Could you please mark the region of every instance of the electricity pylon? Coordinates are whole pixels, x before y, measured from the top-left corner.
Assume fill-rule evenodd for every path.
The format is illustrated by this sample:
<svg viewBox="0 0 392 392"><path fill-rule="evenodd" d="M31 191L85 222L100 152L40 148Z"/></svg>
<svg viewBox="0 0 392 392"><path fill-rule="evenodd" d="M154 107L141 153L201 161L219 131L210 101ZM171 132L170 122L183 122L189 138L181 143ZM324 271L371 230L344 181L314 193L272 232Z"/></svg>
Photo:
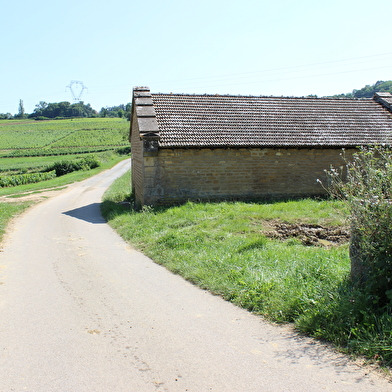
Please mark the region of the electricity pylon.
<svg viewBox="0 0 392 392"><path fill-rule="evenodd" d="M69 88L73 97L73 101L76 102L81 102L81 97L84 90L88 88L85 86L84 85L82 81L80 81L72 80L68 86L65 87L68 88Z"/></svg>

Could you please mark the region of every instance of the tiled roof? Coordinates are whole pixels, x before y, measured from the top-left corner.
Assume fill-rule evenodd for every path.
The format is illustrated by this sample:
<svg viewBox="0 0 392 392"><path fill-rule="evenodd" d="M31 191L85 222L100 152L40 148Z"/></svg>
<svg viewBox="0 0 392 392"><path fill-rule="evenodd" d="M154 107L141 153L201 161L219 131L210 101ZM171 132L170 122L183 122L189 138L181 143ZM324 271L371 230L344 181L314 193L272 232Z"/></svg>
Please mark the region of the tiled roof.
<svg viewBox="0 0 392 392"><path fill-rule="evenodd" d="M392 114L387 108L392 102L392 97L380 93L377 99L351 99L272 97L201 95L157 94L151 94L149 98L139 98L139 103L143 106L142 100L152 100L158 126L159 144L162 148L243 147L346 147L370 144L392 143ZM143 110L148 110L145 102Z"/></svg>

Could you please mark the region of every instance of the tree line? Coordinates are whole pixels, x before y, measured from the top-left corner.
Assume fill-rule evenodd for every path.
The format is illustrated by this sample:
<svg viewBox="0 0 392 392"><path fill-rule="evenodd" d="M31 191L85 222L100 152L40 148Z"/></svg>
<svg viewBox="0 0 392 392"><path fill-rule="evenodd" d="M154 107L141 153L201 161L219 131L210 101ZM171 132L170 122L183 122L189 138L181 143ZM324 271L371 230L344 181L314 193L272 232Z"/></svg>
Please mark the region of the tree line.
<svg viewBox="0 0 392 392"><path fill-rule="evenodd" d="M377 81L375 84L371 85L367 85L361 89L357 90L355 89L350 93L334 95L333 97L341 98L370 98L377 92L388 92L392 94L392 81Z"/></svg>
<svg viewBox="0 0 392 392"><path fill-rule="evenodd" d="M29 114L25 113L23 102L24 101L20 100L18 113L14 115L10 113L0 113L0 119L33 119L37 120L70 118L81 117L86 117L90 118L99 117L114 117L130 119L131 111L131 103L108 107L102 107L99 112L93 109L89 103L80 102L72 104L66 101L57 103L48 103L41 100L35 107L34 111Z"/></svg>

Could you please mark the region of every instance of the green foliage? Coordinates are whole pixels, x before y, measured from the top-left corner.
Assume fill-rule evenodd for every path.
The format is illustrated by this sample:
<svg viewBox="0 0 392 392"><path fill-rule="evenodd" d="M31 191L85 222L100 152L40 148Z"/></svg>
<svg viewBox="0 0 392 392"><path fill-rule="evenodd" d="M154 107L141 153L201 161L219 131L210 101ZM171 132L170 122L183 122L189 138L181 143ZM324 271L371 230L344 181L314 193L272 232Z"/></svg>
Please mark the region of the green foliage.
<svg viewBox="0 0 392 392"><path fill-rule="evenodd" d="M74 147L62 148L40 149L33 149L13 150L11 153L3 155L2 157L36 157L70 155L92 153L96 153L112 151L120 155L130 155L131 151L130 147L125 147L115 148L113 151L113 146L100 146L92 147L87 146L83 147Z"/></svg>
<svg viewBox="0 0 392 392"><path fill-rule="evenodd" d="M16 119L23 119L27 117L27 115L25 113L24 105L22 100L20 100L19 103L19 107L18 114L13 117Z"/></svg>
<svg viewBox="0 0 392 392"><path fill-rule="evenodd" d="M39 157L22 157L17 159L13 158L1 158L0 175L13 174L22 174L34 172L41 172L46 171L48 167L52 165L60 159L58 157L48 156L43 156ZM111 151L107 151L105 152L101 152L94 155L98 161L102 162L111 160L114 156L118 156L115 152ZM75 161L82 159L84 156L88 156L92 154L81 155L80 153L76 155L68 155L65 159Z"/></svg>
<svg viewBox="0 0 392 392"><path fill-rule="evenodd" d="M42 171L46 168L49 163L53 162L53 157L38 157L34 158L21 158L17 159L11 158L1 158L0 175L10 174L22 174L30 172L35 172Z"/></svg>
<svg viewBox="0 0 392 392"><path fill-rule="evenodd" d="M98 146L116 146L120 144L124 144L124 129L122 128L115 131L105 128L99 128L97 129L81 129L68 134L68 135L56 141L51 144L51 148L59 148L63 147L65 148L83 146L87 146L91 147Z"/></svg>
<svg viewBox="0 0 392 392"><path fill-rule="evenodd" d="M82 102L71 104L68 102L52 103L48 103L41 101L35 108L33 113L29 115L29 118L36 118L41 119L48 118L52 119L57 118L87 117L97 117L97 111L93 110L90 104L86 105Z"/></svg>
<svg viewBox="0 0 392 392"><path fill-rule="evenodd" d="M352 230L351 252L352 268L352 276L363 290L369 293L371 302L378 308L387 306L392 310L392 175L392 151L390 147L377 146L362 148L350 159L346 159L346 165L344 173L333 168L327 172L330 183L329 190L331 194L346 203L350 212L350 218Z"/></svg>
<svg viewBox="0 0 392 392"><path fill-rule="evenodd" d="M95 156L91 155L90 156L86 156L78 160L64 160L59 162L55 162L54 164L49 166L46 170L50 172L54 171L56 176L60 176L71 173L75 171L92 169L100 166L100 162Z"/></svg>
<svg viewBox="0 0 392 392"><path fill-rule="evenodd" d="M107 151L113 151L113 146L102 146L90 147L86 146L84 147L70 147L66 148L34 149L28 149L12 150L11 152L4 154L0 157L6 158L29 157L48 157L79 154L93 153L97 153ZM117 150L120 155L124 148L114 150L117 152Z"/></svg>
<svg viewBox="0 0 392 392"><path fill-rule="evenodd" d="M110 188L106 191L105 196L105 201L111 206L107 210L108 213L112 213L110 211L113 206L113 204L118 203L125 201L131 201L130 188L131 184L130 171L115 181Z"/></svg>
<svg viewBox="0 0 392 392"><path fill-rule="evenodd" d="M40 182L41 181L49 180L57 176L55 170L41 173L31 173L15 175L0 176L0 187L10 187L27 184Z"/></svg>
<svg viewBox="0 0 392 392"><path fill-rule="evenodd" d="M351 98L371 98L377 92L388 92L392 93L392 81L378 81L373 85L367 85L361 89L358 90L354 89L351 93L335 95L334 97Z"/></svg>
<svg viewBox="0 0 392 392"><path fill-rule="evenodd" d="M378 81L373 85L367 85L363 88L359 90L353 90L353 96L356 98L366 98L364 97L370 98L377 92L388 92L392 93L392 81Z"/></svg>
<svg viewBox="0 0 392 392"><path fill-rule="evenodd" d="M349 278L339 283L333 291L326 292L320 300L318 306L303 313L296 321L296 325L299 330L318 338L332 342L338 347L344 351L361 355L387 366L392 366L392 317L388 311L381 311L375 312L368 295L353 285Z"/></svg>
<svg viewBox="0 0 392 392"><path fill-rule="evenodd" d="M38 191L42 189L60 187L77 181L81 181L92 176L93 175L110 168L115 164L124 159L124 157L111 152L105 152L98 155L102 164L97 168L90 170L79 170L60 177L56 177L47 181L22 185L10 188L0 188L0 196L13 195L19 194L21 195L26 192ZM0 214L1 212L1 205L0 207Z"/></svg>
<svg viewBox="0 0 392 392"><path fill-rule="evenodd" d="M130 118L132 109L131 104L132 103L125 104L127 105L122 104L117 106L107 107L102 107L99 113L100 117L113 117L126 118L128 121Z"/></svg>

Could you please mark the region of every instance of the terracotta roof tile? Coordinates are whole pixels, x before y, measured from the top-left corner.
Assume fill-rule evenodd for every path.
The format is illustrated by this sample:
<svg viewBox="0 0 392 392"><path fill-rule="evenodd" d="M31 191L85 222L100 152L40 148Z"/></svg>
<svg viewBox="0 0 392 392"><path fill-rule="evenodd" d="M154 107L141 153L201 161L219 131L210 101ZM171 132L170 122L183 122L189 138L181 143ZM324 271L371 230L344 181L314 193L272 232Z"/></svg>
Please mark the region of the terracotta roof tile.
<svg viewBox="0 0 392 392"><path fill-rule="evenodd" d="M197 147L297 147L301 146L318 147L344 147L392 142L392 114L381 104L372 99L296 98L276 97L230 96L204 95L151 94L158 124L161 147L174 148L183 147L188 148ZM145 104L144 98L137 98L141 104ZM384 101L392 98L381 97Z"/></svg>

